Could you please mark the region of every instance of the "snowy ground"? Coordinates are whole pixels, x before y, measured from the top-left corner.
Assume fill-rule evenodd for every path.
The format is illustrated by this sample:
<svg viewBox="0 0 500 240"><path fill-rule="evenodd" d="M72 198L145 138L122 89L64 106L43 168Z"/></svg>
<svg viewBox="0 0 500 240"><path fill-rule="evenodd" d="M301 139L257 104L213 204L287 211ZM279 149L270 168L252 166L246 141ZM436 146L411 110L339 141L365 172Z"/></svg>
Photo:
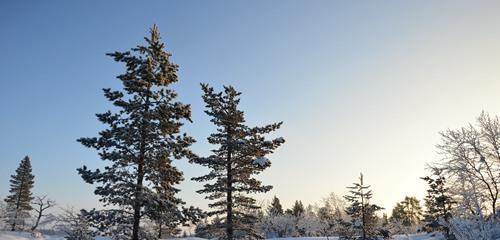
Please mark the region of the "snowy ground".
<svg viewBox="0 0 500 240"><path fill-rule="evenodd" d="M434 236L434 234L415 234L407 236L401 235L393 236L393 238L391 239L398 240L443 240L443 238L439 235ZM302 237L300 238L276 238L273 240L338 240L338 238L336 237L328 237L330 238L324 237Z"/></svg>
<svg viewBox="0 0 500 240"><path fill-rule="evenodd" d="M40 236L36 237L31 235L31 233L22 232L18 232L0 231L0 240L64 240L64 237L60 236ZM416 234L418 235L402 236L403 235L396 236L392 239L399 240L443 240L438 236L434 236L431 234ZM335 237L304 237L302 238L277 238L274 240L339 240ZM175 238L175 240L205 240L201 238L196 238ZM96 238L96 240L107 240L107 238ZM174 240L173 238L169 240Z"/></svg>
<svg viewBox="0 0 500 240"><path fill-rule="evenodd" d="M51 236L47 235L39 236L34 236L30 233L26 232L18 232L4 231L0 231L0 240L64 240L66 239L62 236ZM96 238L96 240L109 240L108 238L104 238L100 237L101 238Z"/></svg>
<svg viewBox="0 0 500 240"><path fill-rule="evenodd" d="M36 237L31 234L32 233L22 232L15 232L5 231L1 231L0 234L0 240L64 240L64 237L58 236L40 236Z"/></svg>
<svg viewBox="0 0 500 240"><path fill-rule="evenodd" d="M441 234L414 234L409 236L399 235L394 237L395 240L442 240L444 239Z"/></svg>

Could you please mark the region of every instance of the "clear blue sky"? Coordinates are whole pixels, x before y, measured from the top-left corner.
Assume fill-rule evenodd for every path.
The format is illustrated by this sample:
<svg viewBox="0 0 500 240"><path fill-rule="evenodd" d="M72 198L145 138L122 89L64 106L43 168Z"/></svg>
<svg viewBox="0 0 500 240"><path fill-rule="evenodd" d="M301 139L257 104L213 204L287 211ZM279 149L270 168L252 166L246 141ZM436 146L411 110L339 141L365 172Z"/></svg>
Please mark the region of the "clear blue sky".
<svg viewBox="0 0 500 240"><path fill-rule="evenodd" d="M200 154L206 154L210 148L205 139L213 129L204 114L199 83L204 82L220 87L230 83L243 92L241 105L251 126L278 121L286 122L279 132L288 142L272 156L273 166L261 176L265 182L276 187L271 193L259 196L263 201L277 194L288 208L296 198L312 204L333 191L342 196L346 188L363 170L367 182L372 184L375 196L374 201L389 209L406 195L424 196L424 185L419 178L425 174L425 163L439 159L433 146L439 141L438 132L449 127L456 128L472 121L483 109L497 115L500 110L500 6L498 2L456 1L267 1L1 1L0 9L0 184L0 198L4 198L8 190L8 179L24 155L31 156L36 180L35 193L48 195L64 206L89 207L99 206L90 187L81 180L75 169L85 164L91 167L103 166L95 153L74 141L81 136L95 136L101 126L93 115L111 107L102 95L101 88L121 86L115 78L124 68L103 54L117 50L126 50L143 42L143 38L154 23L158 25L174 62L180 65L180 81L176 86L182 101L192 104L194 123L183 128L198 140L193 149ZM195 192L201 186L187 179L205 173L205 169L179 161L177 165L184 171L187 180L182 185L182 196L190 204L205 207L207 202Z"/></svg>

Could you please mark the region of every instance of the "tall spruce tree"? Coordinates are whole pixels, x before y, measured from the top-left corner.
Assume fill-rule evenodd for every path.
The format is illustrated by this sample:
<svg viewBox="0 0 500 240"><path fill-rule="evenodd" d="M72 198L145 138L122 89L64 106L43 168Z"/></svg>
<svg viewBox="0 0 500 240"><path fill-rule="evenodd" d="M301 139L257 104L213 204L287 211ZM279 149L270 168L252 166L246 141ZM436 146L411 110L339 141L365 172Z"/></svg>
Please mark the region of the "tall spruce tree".
<svg viewBox="0 0 500 240"><path fill-rule="evenodd" d="M109 111L97 115L99 121L108 126L105 130L99 131L99 137L77 139L85 146L98 150L101 159L111 163L103 169L90 170L85 166L78 169L79 174L87 183L100 185L95 188L95 194L100 195L100 201L107 205L118 206L126 212L132 212L132 240L139 240L140 220L145 215L147 206L159 206L172 212L171 222L181 220L181 211L178 207L184 203L175 195L179 190L173 187L183 180L182 173L172 165L172 160L192 155L189 147L195 140L185 134L181 134L180 128L185 120L191 121L191 110L189 105L176 101L177 93L169 87L178 80L177 74L178 66L170 61L171 54L166 52L160 38L159 31L155 24L150 31L150 37L145 39L147 43L145 46L138 46L126 52L116 52L108 54L117 62L124 63L126 67L125 73L116 77L123 83L123 90L104 89L104 95L116 107L116 112Z"/></svg>
<svg viewBox="0 0 500 240"><path fill-rule="evenodd" d="M374 204L370 204L370 200L373 195L369 185L365 185L362 172L359 178L359 182L352 184L354 186L348 187L350 194L343 197L351 204L346 208L346 213L351 217L352 221L352 227L355 229L360 231L361 239L365 240L373 237L376 235L376 231L375 227L377 223L377 217L375 213L383 208Z"/></svg>
<svg viewBox="0 0 500 240"><path fill-rule="evenodd" d="M284 211L280 202L279 197L278 199L275 195L271 203L267 209L267 214L270 216L276 216L283 215L284 213Z"/></svg>
<svg viewBox="0 0 500 240"><path fill-rule="evenodd" d="M256 204L256 200L247 194L266 192L270 190L272 186L264 185L253 176L268 168L271 164L265 156L271 153L285 141L282 137L271 140L266 140L265 135L278 129L282 123L276 123L260 127L249 127L245 125L244 113L238 107L240 93L230 86L224 86L224 92L215 92L213 88L202 83L203 97L207 108L206 113L212 118L211 122L217 126L217 132L212 134L208 138L208 142L219 147L212 150L213 154L207 157L194 157L190 161L212 169L208 174L192 179L196 181L207 182L202 189L196 192L203 194L207 194L206 199L215 201L208 206L214 210L207 213L211 215L226 215L223 219L226 239L232 240L237 230L239 234L244 233L251 237L260 237L252 226L256 221L255 216L248 213L260 208Z"/></svg>
<svg viewBox="0 0 500 240"><path fill-rule="evenodd" d="M16 231L18 225L24 225L25 219L30 216L29 212L32 210L31 201L34 199L31 191L33 187L34 183L34 176L32 173L32 168L29 156L25 156L21 161L19 166L16 170L16 174L11 176L10 185L10 189L9 194L4 201L7 203L7 212L6 221L11 227L11 231Z"/></svg>
<svg viewBox="0 0 500 240"><path fill-rule="evenodd" d="M425 198L425 205L426 209L424 213L424 219L427 228L431 231L443 231L447 239L451 239L454 238L450 234L447 224L452 216L452 209L455 202L450 194L449 189L446 185L446 180L443 174L443 170L438 168L432 168L432 174L428 176L421 178L423 180L428 184L427 194Z"/></svg>
<svg viewBox="0 0 500 240"><path fill-rule="evenodd" d="M304 205L303 204L300 200L296 200L293 206L292 207L291 211L292 215L296 217L300 217L305 211Z"/></svg>

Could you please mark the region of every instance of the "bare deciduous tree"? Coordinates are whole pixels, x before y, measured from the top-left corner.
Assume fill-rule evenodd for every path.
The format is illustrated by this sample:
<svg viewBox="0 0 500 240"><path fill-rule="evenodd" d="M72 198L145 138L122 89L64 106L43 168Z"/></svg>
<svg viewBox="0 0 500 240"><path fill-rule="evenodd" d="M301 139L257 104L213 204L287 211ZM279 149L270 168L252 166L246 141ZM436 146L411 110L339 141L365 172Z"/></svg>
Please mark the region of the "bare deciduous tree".
<svg viewBox="0 0 500 240"><path fill-rule="evenodd" d="M36 196L33 202L31 203L36 206L32 208L36 213L37 218L34 225L31 229L33 232L37 228L39 224L42 217L47 216L43 213L48 209L55 206L56 205L55 201L54 201L50 199L45 195L43 196Z"/></svg>
<svg viewBox="0 0 500 240"><path fill-rule="evenodd" d="M476 125L469 124L468 126L455 130L448 130L441 133L442 143L437 146L444 158L440 165L448 173L450 177L454 177L458 182L463 182L464 178L469 181L465 184L472 185L478 192L475 194L481 194L487 199L489 212L495 217L497 210L497 204L500 191L499 187L500 183L500 120L498 116L491 117L484 112L478 117Z"/></svg>

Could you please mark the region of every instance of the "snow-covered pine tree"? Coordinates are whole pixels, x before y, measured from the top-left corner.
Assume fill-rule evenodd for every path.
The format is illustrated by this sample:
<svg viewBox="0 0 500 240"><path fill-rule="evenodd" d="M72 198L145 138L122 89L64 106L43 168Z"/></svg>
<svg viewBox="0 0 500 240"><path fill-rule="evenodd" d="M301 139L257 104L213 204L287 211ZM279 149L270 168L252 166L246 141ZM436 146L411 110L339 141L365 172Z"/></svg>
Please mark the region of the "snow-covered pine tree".
<svg viewBox="0 0 500 240"><path fill-rule="evenodd" d="M174 186L183 180L182 173L172 165L172 160L183 158L192 154L189 148L195 139L181 133L180 129L184 120L190 121L191 113L190 105L176 101L177 93L169 87L178 80L177 74L178 66L170 61L171 54L166 52L160 38L159 31L155 24L151 30L149 38L145 38L147 46L138 46L126 52L115 52L109 54L115 61L126 64L126 72L117 77L123 84L123 90L104 89L104 95L117 108L116 112L109 111L97 115L98 120L109 127L99 133L99 137L87 138L81 138L77 140L87 147L96 149L99 153L101 159L111 163L102 170L98 169L93 171L84 166L78 169L79 173L86 182L92 184L99 184L94 191L105 205L118 206L128 212L132 212L132 239L137 240L139 236L140 220L145 214L145 207L161 202L178 217L179 207L183 202L175 196L178 190ZM163 187L169 194L159 194L154 190L159 187ZM175 218L170 221L179 221Z"/></svg>
<svg viewBox="0 0 500 240"><path fill-rule="evenodd" d="M305 233L299 229L298 224L300 220L304 217L303 215L305 210L303 204L300 200L296 200L292 208L287 210L287 214L291 214L289 215L293 216L295 229L297 233L298 236L304 236Z"/></svg>
<svg viewBox="0 0 500 240"><path fill-rule="evenodd" d="M158 205L148 209L148 217L152 220L155 225L156 234L158 239L160 239L165 236L169 236L170 237L179 234L181 230L178 226L177 222L170 222L171 217L172 213L167 209L160 205Z"/></svg>
<svg viewBox="0 0 500 240"><path fill-rule="evenodd" d="M208 229L209 224L210 224L207 218L204 219L196 224L194 231L194 236L199 238L203 238L210 239L214 238L213 236L209 234Z"/></svg>
<svg viewBox="0 0 500 240"><path fill-rule="evenodd" d="M6 212L7 212L6 221L10 226L12 231L16 231L16 227L19 225L24 225L25 219L30 216L29 212L32 210L31 201L34 199L32 195L32 190L34 183L34 176L32 173L32 168L29 156L25 156L21 161L19 166L16 170L16 175L11 175L9 195L6 197L5 202L7 203Z"/></svg>
<svg viewBox="0 0 500 240"><path fill-rule="evenodd" d="M452 197L449 189L446 185L446 180L443 174L443 170L439 168L432 168L432 174L428 176L421 178L423 180L428 184L427 194L425 198L425 203L424 222L426 223L426 227L431 231L437 231L435 230L443 231L448 238L450 234L447 225L452 216L452 212L453 206L455 202Z"/></svg>
<svg viewBox="0 0 500 240"><path fill-rule="evenodd" d="M279 199L275 195L271 203L267 209L267 212L268 216L274 216L283 215L284 213L282 206Z"/></svg>
<svg viewBox="0 0 500 240"><path fill-rule="evenodd" d="M155 201L154 203L147 206L145 212L149 219L156 225L157 237L159 239L166 236L171 237L178 235L181 231L178 225L185 223L195 223L201 220L204 215L202 210L198 208L190 207L188 208L182 207L182 211L173 210L171 209L173 204L167 204L163 201ZM164 190L157 193L159 194L167 194L169 192ZM168 200L168 195L163 197Z"/></svg>
<svg viewBox="0 0 500 240"><path fill-rule="evenodd" d="M363 174L361 173L359 178L359 182L355 183L354 182L352 187L348 187L350 195L343 196L350 205L347 207L346 212L352 219L352 227L357 230L360 230L361 239L364 240L372 238L376 235L376 231L377 217L375 213L383 208L374 204L370 204L370 200L373 195L369 185L364 184Z"/></svg>
<svg viewBox="0 0 500 240"><path fill-rule="evenodd" d="M291 212L293 216L298 217L299 217L304 213L305 209L303 204L300 200L296 200L293 206L292 207Z"/></svg>
<svg viewBox="0 0 500 240"><path fill-rule="evenodd" d="M202 190L196 191L201 194L208 194L207 199L216 201L208 206L214 210L207 213L211 215L225 215L224 221L225 235L226 239L232 240L235 235L235 231L244 232L251 237L259 237L253 227L256 221L255 216L247 213L260 208L252 197L247 194L266 192L270 190L272 186L264 185L258 180L252 177L272 165L266 157L284 142L284 138L278 138L271 140L266 140L265 135L278 129L282 123L276 123L261 127L249 127L245 125L244 113L238 107L240 93L230 86L224 86L224 92L217 92L206 84L202 84L203 96L207 108L206 113L212 118L211 122L217 126L217 132L212 134L207 138L210 144L218 145L218 148L213 150L213 154L207 157L194 157L190 161L212 169L208 174L192 179L196 181L207 182Z"/></svg>
<svg viewBox="0 0 500 240"><path fill-rule="evenodd" d="M79 214L85 221L94 236L109 236L111 240L129 240L132 235L132 229L133 215L129 214L128 212L121 209L105 209L101 210L91 209L89 210L81 209ZM149 231L147 224L145 224L140 228L139 238L142 240L154 239L154 233Z"/></svg>
<svg viewBox="0 0 500 240"><path fill-rule="evenodd" d="M406 196L404 200L396 204L392 211L391 219L401 221L403 225L408 226L415 226L419 224L422 218L422 209L419 200L415 197L410 197Z"/></svg>

